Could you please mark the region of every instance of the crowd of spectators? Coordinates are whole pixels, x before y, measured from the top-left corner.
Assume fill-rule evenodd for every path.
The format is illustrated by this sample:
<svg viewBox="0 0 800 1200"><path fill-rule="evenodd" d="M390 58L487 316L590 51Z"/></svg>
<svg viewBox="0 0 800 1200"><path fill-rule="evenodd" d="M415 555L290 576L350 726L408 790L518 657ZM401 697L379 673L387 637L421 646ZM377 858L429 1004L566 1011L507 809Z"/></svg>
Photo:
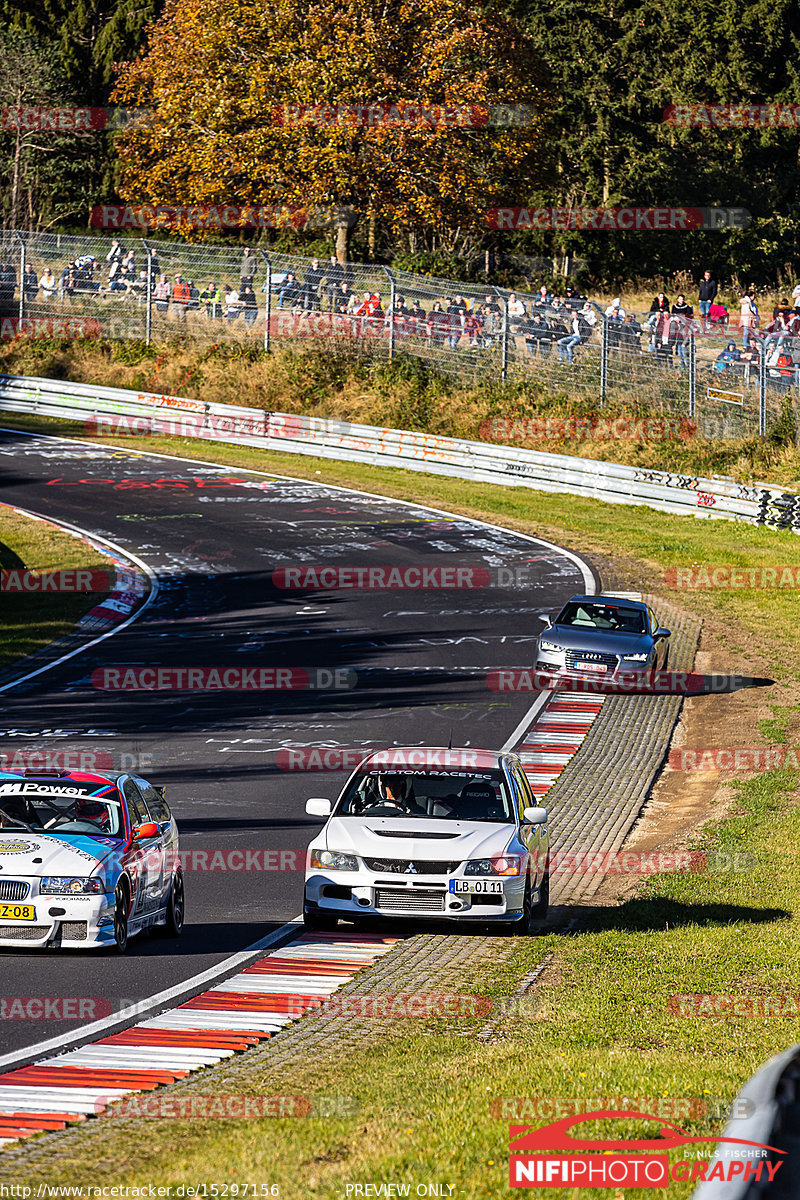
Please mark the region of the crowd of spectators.
<svg viewBox="0 0 800 1200"><path fill-rule="evenodd" d="M665 367L689 370L689 340L707 335L729 335L734 325L710 270L706 270L698 283L696 305L680 292L672 303L663 290L657 293L647 313L626 311L619 297L604 310L566 284L560 295L543 284L532 298L509 293L504 300L495 292L469 297L459 292L433 299L432 287L423 297L395 294L393 303L378 291L358 289L358 267L339 263L335 254L326 262L314 257L301 278L291 271L268 273L253 249L244 248L237 280L195 279L162 273L156 244L149 253L114 238L102 263L91 253L76 257L55 274L48 265L39 273L29 264L20 280L16 265L0 262L0 313L16 310L21 287L25 309L45 312L54 299L144 304L150 295L154 314L184 323L192 312L201 320L253 327L265 308L267 287L273 312L284 312L302 321L326 313L335 325L357 335L386 335L391 328L396 339L423 339L431 346L452 350L489 348L500 340L507 317L509 338L526 358L570 365L589 342L598 347L604 331L609 355L649 360ZM769 322L759 310L755 287L747 287L737 304L741 350L733 337L722 351L698 356L713 376L740 374L747 382L764 357L771 379L781 386L800 374L800 285L774 307Z"/></svg>

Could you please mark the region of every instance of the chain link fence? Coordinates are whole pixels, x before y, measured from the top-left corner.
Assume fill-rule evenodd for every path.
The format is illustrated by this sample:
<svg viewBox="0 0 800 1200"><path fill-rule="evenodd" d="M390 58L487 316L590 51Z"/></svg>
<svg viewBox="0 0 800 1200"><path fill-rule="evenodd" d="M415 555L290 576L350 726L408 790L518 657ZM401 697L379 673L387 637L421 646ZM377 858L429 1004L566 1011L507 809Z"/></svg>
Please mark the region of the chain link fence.
<svg viewBox="0 0 800 1200"><path fill-rule="evenodd" d="M657 313L605 312L564 285L564 295L558 298L443 280L379 266L300 257L248 248L0 230L0 336L76 336L160 341L179 337L210 345L226 342L265 348L315 346L388 360L408 355L469 384L492 378L534 381L551 394L581 398L600 407L610 400L642 414L656 412L695 422L701 434L710 438L739 438L763 434L797 404L800 388L800 339L747 336L724 317L714 323Z"/></svg>

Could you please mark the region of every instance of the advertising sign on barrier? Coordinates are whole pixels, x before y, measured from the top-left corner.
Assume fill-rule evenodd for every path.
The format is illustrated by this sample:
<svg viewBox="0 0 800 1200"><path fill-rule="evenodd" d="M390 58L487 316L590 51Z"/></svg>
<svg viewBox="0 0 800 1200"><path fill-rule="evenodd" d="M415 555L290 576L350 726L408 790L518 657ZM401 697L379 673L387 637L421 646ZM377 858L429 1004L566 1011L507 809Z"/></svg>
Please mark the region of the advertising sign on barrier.
<svg viewBox="0 0 800 1200"><path fill-rule="evenodd" d="M731 392L724 390L708 387L706 393L706 398L710 401L715 401L743 406L744 397L742 393Z"/></svg>

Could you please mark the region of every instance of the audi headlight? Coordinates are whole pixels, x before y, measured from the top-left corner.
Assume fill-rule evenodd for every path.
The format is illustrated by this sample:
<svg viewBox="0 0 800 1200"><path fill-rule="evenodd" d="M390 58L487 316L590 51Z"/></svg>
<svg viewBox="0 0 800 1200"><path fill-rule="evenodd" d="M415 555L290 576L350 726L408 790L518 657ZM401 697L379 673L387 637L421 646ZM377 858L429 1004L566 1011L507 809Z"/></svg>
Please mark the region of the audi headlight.
<svg viewBox="0 0 800 1200"><path fill-rule="evenodd" d="M310 852L310 864L312 868L321 868L327 870L358 871L358 860L355 855L331 850L313 849Z"/></svg>
<svg viewBox="0 0 800 1200"><path fill-rule="evenodd" d="M42 877L40 884L40 893L47 895L92 894L100 895L105 894L105 886L102 880L98 878L90 878L63 876Z"/></svg>
<svg viewBox="0 0 800 1200"><path fill-rule="evenodd" d="M633 662L646 662L650 657L648 653L638 653L634 654L627 654L623 656L624 661Z"/></svg>
<svg viewBox="0 0 800 1200"><path fill-rule="evenodd" d="M548 640L540 639L539 645L541 650L561 652L564 649L562 647Z"/></svg>
<svg viewBox="0 0 800 1200"><path fill-rule="evenodd" d="M519 856L499 856L499 857L468 861L465 865L465 875L487 875L518 876L521 872L524 859Z"/></svg>

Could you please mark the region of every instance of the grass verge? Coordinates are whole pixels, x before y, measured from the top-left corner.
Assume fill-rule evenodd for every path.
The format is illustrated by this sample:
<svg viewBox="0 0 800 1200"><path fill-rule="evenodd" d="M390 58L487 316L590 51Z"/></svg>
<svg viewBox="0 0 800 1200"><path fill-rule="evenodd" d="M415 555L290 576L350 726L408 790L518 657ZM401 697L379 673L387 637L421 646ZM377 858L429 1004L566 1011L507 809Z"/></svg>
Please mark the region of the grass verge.
<svg viewBox="0 0 800 1200"><path fill-rule="evenodd" d="M632 899L590 913L588 927L568 937L554 932L516 946L513 966L482 982L481 991L506 993L551 950L555 957L538 991L539 1011L508 1020L501 1039L482 1045L472 1029L442 1021L399 1021L392 1035L359 1049L315 1048L310 1058L273 1070L256 1056L238 1063L235 1078L204 1072L192 1086L197 1093L290 1094L354 1097L359 1106L356 1116L258 1121L105 1121L100 1138L83 1134L32 1161L27 1182L80 1185L153 1183L174 1189L200 1183L230 1197L232 1184L275 1185L281 1197L379 1195L366 1185L401 1183L411 1195L495 1197L508 1189L507 1124L543 1125L583 1101L584 1109L605 1108L617 1098L702 1136L721 1130L721 1106L769 1055L800 1037L800 1005L792 992L800 973L797 854L800 819L792 772L773 771L735 784L733 803L698 841L721 852L717 863L744 863L747 869L656 875ZM243 449L126 438L123 445L361 488L487 519L553 540L613 564L618 578L666 596L668 570L693 565L800 566L800 542L786 533L535 492ZM800 741L797 594L790 589L705 589L678 596L739 652L743 673L756 658L776 681L768 694L771 716L759 727L762 739L791 747ZM605 1128L602 1136L651 1136L654 1128L632 1118ZM722 1011L675 999L702 993L739 999ZM605 1192L547 1190L556 1200L578 1200ZM671 1154L672 1162L710 1153L711 1144ZM712 695L697 703L718 707L723 730L727 697ZM671 1183L669 1197L687 1197L694 1187L688 1180ZM664 1191L637 1191L648 1200ZM52 433L54 422L35 422ZM440 1192L418 1191L436 1183Z"/></svg>
<svg viewBox="0 0 800 1200"><path fill-rule="evenodd" d="M4 590L0 607L0 669L5 668L73 631L76 622L101 599L101 594L59 592ZM110 560L77 537L43 522L37 521L0 507L0 564L3 570L32 572L36 574L79 569L109 573ZM15 579L8 584L15 588L19 585Z"/></svg>
<svg viewBox="0 0 800 1200"><path fill-rule="evenodd" d="M702 439L687 418L685 381L669 370L653 372L652 363L610 364L615 392L600 409L599 386L587 385L579 365L538 379L525 372L523 378L461 384L436 372L419 359L400 356L392 364L332 350L324 344L303 351L287 348L266 356L260 348L223 343L208 347L180 340L147 346L139 342L21 339L0 344L0 371L189 397L202 400L506 444L656 469L702 475L725 474L745 482L767 478L786 487L800 487L800 452L796 447L795 415L790 403L770 394L770 436L721 440ZM656 418L647 441L623 436L608 424L619 418L647 419ZM589 422L596 432L587 438L572 423ZM553 420L552 436L534 421ZM659 419L663 413L673 420L666 432ZM698 395L705 387L698 374Z"/></svg>

